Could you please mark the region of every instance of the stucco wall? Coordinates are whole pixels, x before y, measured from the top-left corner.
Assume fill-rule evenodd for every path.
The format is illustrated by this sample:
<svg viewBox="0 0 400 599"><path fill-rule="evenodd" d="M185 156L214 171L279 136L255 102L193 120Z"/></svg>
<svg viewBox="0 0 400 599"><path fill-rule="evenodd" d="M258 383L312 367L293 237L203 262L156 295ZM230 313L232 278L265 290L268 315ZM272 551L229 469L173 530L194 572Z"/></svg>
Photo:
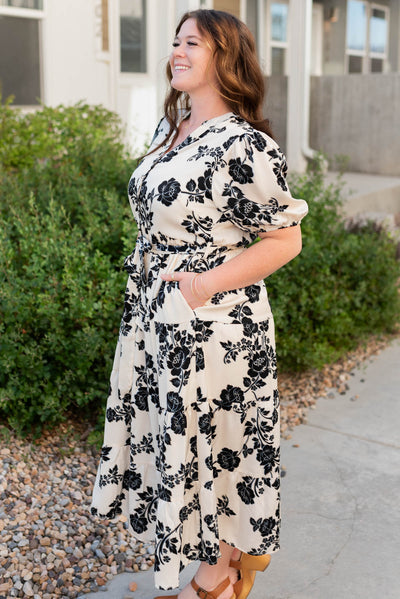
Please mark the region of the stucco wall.
<svg viewBox="0 0 400 599"><path fill-rule="evenodd" d="M349 157L348 171L361 172L400 176L400 74L391 73L382 75L354 75L311 77L310 131L310 146L320 150L330 157L341 154Z"/></svg>
<svg viewBox="0 0 400 599"><path fill-rule="evenodd" d="M83 100L93 104L101 104L111 108L108 65L96 59L95 52L95 38L96 32L94 20L94 2L81 2L81 0L70 0L66 2L46 2L47 8L46 17L43 22L43 64L44 100L47 105L70 104Z"/></svg>

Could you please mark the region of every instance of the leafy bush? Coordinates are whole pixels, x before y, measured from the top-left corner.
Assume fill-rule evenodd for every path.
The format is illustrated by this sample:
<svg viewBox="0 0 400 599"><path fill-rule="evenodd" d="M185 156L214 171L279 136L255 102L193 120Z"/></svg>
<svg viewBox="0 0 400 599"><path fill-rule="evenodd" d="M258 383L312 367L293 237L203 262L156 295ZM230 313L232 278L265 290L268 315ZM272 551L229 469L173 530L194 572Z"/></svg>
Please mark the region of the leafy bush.
<svg viewBox="0 0 400 599"><path fill-rule="evenodd" d="M294 179L291 186L292 195L305 199L309 205L309 213L302 223L303 243L302 253L293 261L271 276L266 281L276 322L279 364L283 370L297 370L323 366L354 347L368 335L375 333L393 332L398 324L400 312L400 304L398 288L399 264L396 260L396 246L385 231L370 225L349 230L341 213L342 204L340 180L329 186L325 184L320 161L317 161L306 175Z"/></svg>
<svg viewBox="0 0 400 599"><path fill-rule="evenodd" d="M67 410L96 404L104 395L104 383L109 375L110 341L115 338L119 313L116 307L124 288L120 273L113 269L110 258L94 247L92 241L77 227L71 226L63 208L51 201L47 212L40 212L32 196L21 214L12 207L9 214L12 219L3 223L0 231L2 287L0 291L2 317L1 332L1 407L13 427L27 429L57 420Z"/></svg>
<svg viewBox="0 0 400 599"><path fill-rule="evenodd" d="M81 103L68 107L60 106L55 108L44 106L39 111L25 114L7 104L0 106L0 190L4 199L1 203L0 209L4 218L10 206L24 210L30 193L34 195L39 210L46 211L51 199L56 198L57 204L63 206L72 223L81 226L84 231L91 229L93 219L100 219L105 228L96 242L101 250L115 257L120 255L121 212L110 212L106 198L108 192L116 193L121 201L121 207L126 215L126 187L134 165L121 140L123 130L118 116L100 106L91 106ZM13 198L11 202L6 202L5 197Z"/></svg>
<svg viewBox="0 0 400 599"><path fill-rule="evenodd" d="M132 250L137 232L128 207L126 188L134 163L121 143L122 131L117 116L103 108L80 104L70 107L48 108L25 115L6 105L0 107L0 320L0 415L21 433L39 431L43 425L58 422L68 411L96 417L103 409L121 314L126 275L121 268L123 257ZM336 358L368 334L393 329L399 314L399 301L396 285L398 274L394 245L386 234L371 227L348 232L340 216L340 186L326 187L318 164L316 169L295 181L291 191L309 202L310 212L303 225L304 248L301 256L266 280L276 320L280 363L282 370L318 366Z"/></svg>
<svg viewBox="0 0 400 599"><path fill-rule="evenodd" d="M0 155L1 159L0 184L0 342L0 413L19 432L39 431L43 424L55 422L64 416L67 410L86 414L95 412L103 406L120 317L126 275L121 268L123 256L132 251L137 232L128 207L126 187L134 165L121 142L122 132L117 116L103 108L79 104L72 107L47 108L25 116L7 105L0 107Z"/></svg>

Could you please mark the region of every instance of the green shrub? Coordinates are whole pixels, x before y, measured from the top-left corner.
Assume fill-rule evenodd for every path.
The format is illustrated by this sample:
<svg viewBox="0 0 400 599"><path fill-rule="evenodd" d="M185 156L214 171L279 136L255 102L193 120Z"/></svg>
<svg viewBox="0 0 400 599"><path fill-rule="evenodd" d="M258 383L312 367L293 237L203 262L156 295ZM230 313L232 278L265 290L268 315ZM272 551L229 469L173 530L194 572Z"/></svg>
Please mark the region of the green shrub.
<svg viewBox="0 0 400 599"><path fill-rule="evenodd" d="M134 165L121 142L121 129L117 116L101 107L91 107L81 104L71 107L47 108L26 116L7 105L0 107L0 275L2 282L0 289L0 415L20 432L39 432L43 425L59 421L69 411L84 415L97 413L104 403L121 312L126 275L121 267L124 255L132 251L137 233L127 201L127 184Z"/></svg>
<svg viewBox="0 0 400 599"><path fill-rule="evenodd" d="M303 176L295 178L291 186L292 195L305 199L309 205L309 213L302 223L303 243L302 253L293 261L271 276L266 281L276 322L278 355L280 367L284 370L297 370L322 366L337 359L340 355L353 348L368 335L375 333L393 332L398 324L400 309L398 288L399 264L396 260L396 247L386 232L369 225L352 230L348 229L342 216L341 185L340 180L328 186L324 182L321 166L321 162L317 161L313 169Z"/></svg>
<svg viewBox="0 0 400 599"><path fill-rule="evenodd" d="M91 106L81 103L68 107L60 106L55 108L44 106L36 112L25 114L7 104L0 106L0 190L3 197L12 197L12 206L25 209L29 193L33 193L39 210L46 210L52 197L64 207L73 224L78 224L85 230L90 227L93 215L102 219L106 229L110 231L109 218L114 219L110 226L117 227L114 235L103 235L100 241L111 245L103 249L114 256L120 254L119 233L121 214L111 214L104 204L104 192L113 191L121 198L121 206L125 208L127 183L132 172L135 161L130 158L121 140L123 132L118 116L100 106ZM0 209L5 216L10 204L2 200Z"/></svg>
<svg viewBox="0 0 400 599"><path fill-rule="evenodd" d="M75 411L102 402L109 373L111 353L110 341L114 343L120 312L117 306L123 293L125 277L113 268L109 257L93 246L91 238L83 235L82 231L68 222L64 209L51 201L47 212L40 212L32 197L21 214L11 207L10 214L12 221L3 222L0 234L0 269L2 280L0 292L2 319L1 329L0 407L12 426L20 430L27 430L57 421L67 409Z"/></svg>

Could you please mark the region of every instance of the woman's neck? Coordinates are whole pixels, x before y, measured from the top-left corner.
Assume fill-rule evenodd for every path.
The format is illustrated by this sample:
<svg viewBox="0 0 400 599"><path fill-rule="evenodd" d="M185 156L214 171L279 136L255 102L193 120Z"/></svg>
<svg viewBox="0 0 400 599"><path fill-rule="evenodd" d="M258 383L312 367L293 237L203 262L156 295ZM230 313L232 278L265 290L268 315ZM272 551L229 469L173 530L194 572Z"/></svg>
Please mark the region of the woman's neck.
<svg viewBox="0 0 400 599"><path fill-rule="evenodd" d="M230 112L230 108L220 96L212 98L205 98L197 99L191 97L191 104L190 115L188 118L188 125L192 128L198 126L205 121L212 119L228 112Z"/></svg>

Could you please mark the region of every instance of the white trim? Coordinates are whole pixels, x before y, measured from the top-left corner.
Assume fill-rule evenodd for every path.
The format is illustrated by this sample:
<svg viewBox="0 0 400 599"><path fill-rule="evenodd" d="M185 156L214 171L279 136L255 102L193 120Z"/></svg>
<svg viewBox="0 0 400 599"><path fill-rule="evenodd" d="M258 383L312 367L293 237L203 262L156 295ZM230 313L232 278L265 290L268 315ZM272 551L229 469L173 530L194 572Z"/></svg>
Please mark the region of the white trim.
<svg viewBox="0 0 400 599"><path fill-rule="evenodd" d="M240 0L240 19L244 22L246 22L247 10L247 0Z"/></svg>
<svg viewBox="0 0 400 599"><path fill-rule="evenodd" d="M0 5L0 15L2 16L17 17L35 19L43 19L45 16L45 10L40 10L20 8L10 7Z"/></svg>
<svg viewBox="0 0 400 599"><path fill-rule="evenodd" d="M267 11L266 10L266 4L265 0L257 0L257 37L258 47L259 61L263 72L267 73L267 40L266 33L267 29L266 18Z"/></svg>
<svg viewBox="0 0 400 599"><path fill-rule="evenodd" d="M47 17L42 19L40 26L40 31L41 35L40 44L41 58L40 56L41 76L42 100L45 105L47 105L50 94L50 81L47 75L48 69L48 55L47 43L48 37L47 32L49 25ZM44 8L46 9L46 4L44 4Z"/></svg>
<svg viewBox="0 0 400 599"><path fill-rule="evenodd" d="M144 83L148 81L149 77L149 72L119 72L119 83L120 87L130 88L134 84L139 83Z"/></svg>
<svg viewBox="0 0 400 599"><path fill-rule="evenodd" d="M270 43L271 47L278 48L282 48L287 49L288 45L288 42L284 42L275 40L270 40Z"/></svg>
<svg viewBox="0 0 400 599"><path fill-rule="evenodd" d="M151 35L150 30L151 28L149 24L156 23L159 16L159 7L156 0L147 0L146 5L145 17L146 19L146 70L142 75L147 75L153 77L156 71L157 51L156 44L152 43Z"/></svg>
<svg viewBox="0 0 400 599"><path fill-rule="evenodd" d="M312 10L312 27L311 36L312 36L311 45L310 75L319 76L323 75L323 42L324 36L323 32L324 22L324 16L323 14L324 8L322 4L313 3Z"/></svg>
<svg viewBox="0 0 400 599"><path fill-rule="evenodd" d="M310 65L311 43L312 11L312 0L291 0L289 25L288 29L290 41L288 49L290 74L288 81L287 126L287 133L286 152L290 166L294 171L303 172L306 165L306 158L315 158L315 151L309 145L309 132L308 128L310 101Z"/></svg>
<svg viewBox="0 0 400 599"><path fill-rule="evenodd" d="M39 39L38 42L39 64L39 79L40 99L42 104L46 105L45 89L44 82L45 78L44 73L44 57L43 38L44 40L43 28L44 20L40 20L38 24L38 35Z"/></svg>
<svg viewBox="0 0 400 599"><path fill-rule="evenodd" d="M96 60L99 62L103 62L110 65L111 59L111 53L110 32L111 28L110 24L111 20L111 11L110 0L107 0L108 6L108 33L109 51L102 50L102 27L103 23L102 6L102 0L94 0L93 12L94 16L94 31L95 53Z"/></svg>
<svg viewBox="0 0 400 599"><path fill-rule="evenodd" d="M109 48L110 52L109 73L109 105L112 110L117 111L118 109L118 93L120 58L119 35L119 3L118 6L118 10L115 10L115 5L109 0Z"/></svg>
<svg viewBox="0 0 400 599"><path fill-rule="evenodd" d="M176 12L176 0L168 0L168 8L165 15L165 25L167 32L168 48L169 52L171 49L171 45L173 41L176 27L178 23Z"/></svg>

